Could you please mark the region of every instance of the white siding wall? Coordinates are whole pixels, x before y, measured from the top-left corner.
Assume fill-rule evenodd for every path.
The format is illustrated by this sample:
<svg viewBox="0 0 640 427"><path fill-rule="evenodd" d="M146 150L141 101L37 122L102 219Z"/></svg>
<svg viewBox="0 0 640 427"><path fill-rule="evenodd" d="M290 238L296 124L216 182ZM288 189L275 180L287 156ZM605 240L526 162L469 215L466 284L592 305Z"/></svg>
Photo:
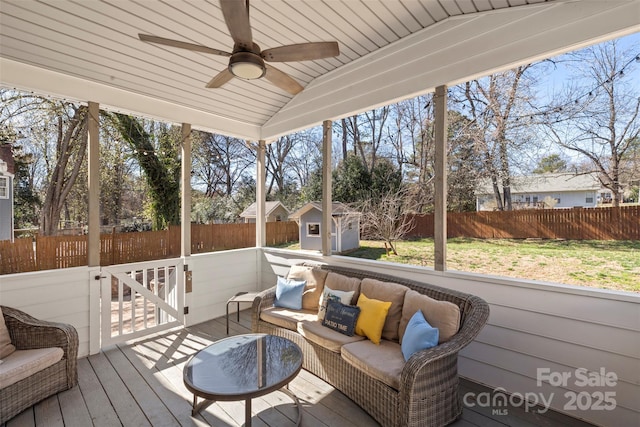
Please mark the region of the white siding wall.
<svg viewBox="0 0 640 427"><path fill-rule="evenodd" d="M186 258L185 263L189 265L189 270L193 271L193 292L186 294L185 305L189 307L189 313L186 317L186 325L192 325L222 316L226 313L226 303L229 298L241 291L258 291L259 277L259 270L258 263L260 259L258 255L259 249L255 248L242 249L225 251L194 255ZM235 311L235 304L230 305L230 311Z"/></svg>
<svg viewBox="0 0 640 427"><path fill-rule="evenodd" d="M512 393L533 393L551 401L551 408L600 425L637 425L640 416L640 295L456 272L436 272L429 269L336 256L327 258L274 249L265 249L262 277L264 287L272 286L275 281L275 274L285 274L290 265L308 259L406 277L474 294L483 298L491 305L491 315L488 323L476 340L460 354L459 369L460 375L495 388L501 387ZM598 399L593 392L615 392L615 410L573 410L568 406L571 402L564 393L583 392L581 404ZM614 387L578 387L575 370L582 367L593 373L598 373L603 367L606 373L615 373L619 379ZM538 368L571 375L566 385L553 387L546 383L537 386L537 372Z"/></svg>
<svg viewBox="0 0 640 427"><path fill-rule="evenodd" d="M68 269L43 271L0 276L0 304L19 309L39 319L72 324L77 330L79 337L79 357L88 356L90 345L90 308L91 302L90 291L99 293L99 282L93 280L93 276L99 273L99 269L91 269L87 267L77 267Z"/></svg>

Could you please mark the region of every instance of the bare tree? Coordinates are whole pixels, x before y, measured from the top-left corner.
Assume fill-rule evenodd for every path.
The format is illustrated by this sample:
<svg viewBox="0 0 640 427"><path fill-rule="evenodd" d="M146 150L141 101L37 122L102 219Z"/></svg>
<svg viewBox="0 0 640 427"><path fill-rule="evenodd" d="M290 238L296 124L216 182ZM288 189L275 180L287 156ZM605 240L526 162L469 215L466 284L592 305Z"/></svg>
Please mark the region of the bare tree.
<svg viewBox="0 0 640 427"><path fill-rule="evenodd" d="M528 89L531 83L526 77L526 72L531 68L530 64L483 78L470 81L458 89L457 100L464 108L469 107L469 117L472 121L473 129L468 133L476 147L483 153L486 173L492 184L497 205L499 210L511 210L511 170L512 152L528 140L520 133L525 127L525 120L519 120L523 115L523 110L531 100Z"/></svg>
<svg viewBox="0 0 640 427"><path fill-rule="evenodd" d="M633 146L640 134L640 95L632 83L629 67L633 66L637 52L621 52L616 40L573 53L569 57L570 62L581 76L584 83L580 86L568 89L566 94L558 104L544 112L545 119L544 126L548 136L561 147L579 153L591 163L590 172L597 174L602 186L610 190L614 196L612 200L614 206L618 206L622 196L623 185L621 181L625 156Z"/></svg>
<svg viewBox="0 0 640 427"><path fill-rule="evenodd" d="M255 164L255 153L246 145L245 141L236 138L215 134L200 132L193 151L194 174L206 188L205 193L210 197L217 195L231 196L235 187L247 176L249 168Z"/></svg>
<svg viewBox="0 0 640 427"><path fill-rule="evenodd" d="M67 198L78 178L85 157L87 146L86 119L87 107L83 106L65 103L60 103L58 113L54 119L55 147L51 157L46 160L52 165L49 182L44 197L40 220L40 232L44 235L52 235L58 228L59 220Z"/></svg>
<svg viewBox="0 0 640 427"><path fill-rule="evenodd" d="M383 194L378 197L365 199L358 205L358 209L361 213L360 222L363 237L374 240L380 240L384 242L387 255L391 252L397 256L396 242L402 239L414 228L415 224L412 216L407 214L416 212L410 204L410 198L406 187L394 191L390 191Z"/></svg>

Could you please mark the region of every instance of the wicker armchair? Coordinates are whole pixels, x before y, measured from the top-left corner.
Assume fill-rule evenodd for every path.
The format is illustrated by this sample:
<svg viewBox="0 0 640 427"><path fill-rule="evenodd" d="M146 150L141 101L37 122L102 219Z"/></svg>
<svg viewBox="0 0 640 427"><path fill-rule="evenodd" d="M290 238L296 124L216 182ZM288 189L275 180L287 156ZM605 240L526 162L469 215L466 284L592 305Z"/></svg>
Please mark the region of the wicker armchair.
<svg viewBox="0 0 640 427"><path fill-rule="evenodd" d="M77 367L78 335L76 330L72 325L39 320L19 310L2 305L2 313L13 344L18 350L54 347L61 347L64 353L62 359L53 365L7 387L0 389L0 424L4 423L27 408L46 398L59 392L69 389L77 384Z"/></svg>

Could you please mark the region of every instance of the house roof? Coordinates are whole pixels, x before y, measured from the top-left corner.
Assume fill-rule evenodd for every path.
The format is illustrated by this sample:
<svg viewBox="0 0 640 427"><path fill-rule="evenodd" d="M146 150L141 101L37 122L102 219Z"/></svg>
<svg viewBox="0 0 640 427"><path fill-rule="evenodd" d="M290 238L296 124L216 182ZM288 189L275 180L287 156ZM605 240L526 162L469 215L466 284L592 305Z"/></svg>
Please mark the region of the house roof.
<svg viewBox="0 0 640 427"><path fill-rule="evenodd" d="M528 176L519 176L511 177L511 190L512 194L523 193L536 193L582 191L597 191L602 187L596 176L592 174L578 174L556 173L554 174L544 174ZM490 180L484 180L477 186L476 195L494 194Z"/></svg>
<svg viewBox="0 0 640 427"><path fill-rule="evenodd" d="M289 218L295 219L299 218L307 212L313 209L315 209L322 213L322 203L315 201L308 203L299 209L289 215ZM360 214L356 211L355 211L345 204L340 202L332 202L332 216L353 215Z"/></svg>
<svg viewBox="0 0 640 427"><path fill-rule="evenodd" d="M283 208L288 216L289 210L279 201L265 201L265 216L268 216L276 210L279 206ZM240 217L247 218L255 218L257 214L257 209L255 201L245 209L240 215Z"/></svg>
<svg viewBox="0 0 640 427"><path fill-rule="evenodd" d="M228 66L226 57L139 41L138 32L229 51L234 47L217 0L162 1L150 0L141 2L56 0L52 1L0 0L0 85L80 102L95 101L105 110L133 113L174 123L190 123L192 128L253 140L273 140L279 136L432 91L438 86L455 84L640 30L640 4L638 0L577 1L555 0L409 0L275 0L250 2L250 17L253 39L262 49L314 41L338 41L340 56L313 61L276 63L276 67L289 74L306 89L293 97L263 79L248 81L234 79L219 89L205 89L206 82Z"/></svg>

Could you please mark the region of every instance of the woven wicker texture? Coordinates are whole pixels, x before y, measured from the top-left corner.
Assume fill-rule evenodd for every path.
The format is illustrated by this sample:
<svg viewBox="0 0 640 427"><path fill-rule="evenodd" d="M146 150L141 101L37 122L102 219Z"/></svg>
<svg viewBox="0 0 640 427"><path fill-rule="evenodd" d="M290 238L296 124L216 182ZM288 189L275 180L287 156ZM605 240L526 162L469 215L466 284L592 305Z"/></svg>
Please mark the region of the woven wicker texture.
<svg viewBox="0 0 640 427"><path fill-rule="evenodd" d="M10 307L2 306L2 311L12 342L18 350L39 348L56 347L62 348L64 352L63 358L55 364L33 375L7 387L0 389L0 424L4 423L25 409L46 398L61 391L69 389L77 384L77 368L78 334L74 327L67 324L44 321L35 318L19 310Z"/></svg>
<svg viewBox="0 0 640 427"><path fill-rule="evenodd" d="M459 351L474 339L488 320L489 306L485 301L478 297L453 290L398 277L342 267L322 265L321 268L348 276L362 278L367 277L401 284L432 298L451 302L459 306L461 313L460 331L447 342L432 348L415 353L406 363L401 374L400 390L395 390L352 366L337 354L306 340L296 332L262 321L259 317L261 310L272 306L275 295L274 288L262 292L254 301L252 312L252 327L254 331L286 337L300 346L304 353L303 368L337 388L359 405L383 426L410 427L444 426L456 420L462 414L462 405L458 390L457 356Z"/></svg>

